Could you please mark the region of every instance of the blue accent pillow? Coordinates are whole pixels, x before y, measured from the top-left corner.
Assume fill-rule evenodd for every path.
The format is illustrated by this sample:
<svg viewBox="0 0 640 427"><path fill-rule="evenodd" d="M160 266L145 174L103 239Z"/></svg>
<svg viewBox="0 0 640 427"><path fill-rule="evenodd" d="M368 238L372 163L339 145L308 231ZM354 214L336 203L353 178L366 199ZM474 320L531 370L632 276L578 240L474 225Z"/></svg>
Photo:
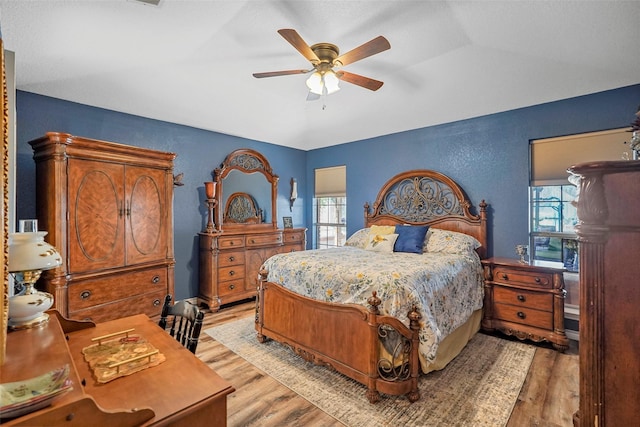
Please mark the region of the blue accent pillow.
<svg viewBox="0 0 640 427"><path fill-rule="evenodd" d="M405 252L423 254L423 246L426 234L429 228L428 225L421 226L401 225L396 225L395 232L398 236L394 248L394 252Z"/></svg>

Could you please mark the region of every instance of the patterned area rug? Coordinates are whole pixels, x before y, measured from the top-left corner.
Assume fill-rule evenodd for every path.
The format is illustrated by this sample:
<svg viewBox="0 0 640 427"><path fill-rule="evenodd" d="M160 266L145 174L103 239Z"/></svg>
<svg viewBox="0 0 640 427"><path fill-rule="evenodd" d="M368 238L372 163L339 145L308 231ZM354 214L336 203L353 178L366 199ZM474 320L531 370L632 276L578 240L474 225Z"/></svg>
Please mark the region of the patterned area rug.
<svg viewBox="0 0 640 427"><path fill-rule="evenodd" d="M288 348L271 340L264 344L257 342L253 319L249 317L206 330L207 334L246 360L342 423L350 427L367 426L482 426L493 427L506 425L530 366L535 352L535 347L478 333L456 358L443 370L421 376L419 380L421 399L412 404L403 396L397 397L382 395L381 401L373 405L369 403L365 396L366 387L332 370L305 362Z"/></svg>

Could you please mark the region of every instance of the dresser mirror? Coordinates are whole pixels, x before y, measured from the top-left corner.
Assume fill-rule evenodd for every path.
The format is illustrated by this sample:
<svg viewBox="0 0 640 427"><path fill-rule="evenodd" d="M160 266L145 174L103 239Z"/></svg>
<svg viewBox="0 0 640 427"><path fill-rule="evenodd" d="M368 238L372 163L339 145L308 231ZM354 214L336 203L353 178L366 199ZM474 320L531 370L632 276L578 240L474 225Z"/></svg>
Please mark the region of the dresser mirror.
<svg viewBox="0 0 640 427"><path fill-rule="evenodd" d="M250 149L239 149L229 154L219 168L214 170L214 176L218 186L216 210L217 225L223 230L238 229L277 229L277 222L276 201L278 176L274 175L270 165L265 157L258 152Z"/></svg>

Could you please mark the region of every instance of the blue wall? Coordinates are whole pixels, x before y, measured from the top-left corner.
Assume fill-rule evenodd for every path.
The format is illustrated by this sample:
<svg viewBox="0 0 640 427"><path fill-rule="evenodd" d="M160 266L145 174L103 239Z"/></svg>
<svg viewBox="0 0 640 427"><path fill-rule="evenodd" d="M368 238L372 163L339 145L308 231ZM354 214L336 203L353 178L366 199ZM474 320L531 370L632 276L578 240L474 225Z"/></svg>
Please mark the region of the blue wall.
<svg viewBox="0 0 640 427"><path fill-rule="evenodd" d="M628 87L496 114L354 142L312 151L307 154L306 194L313 194L313 169L346 164L348 209L347 214L347 235L351 235L364 225L363 206L365 202L373 203L381 186L397 173L413 169L433 169L448 175L462 186L473 204L477 206L483 198L490 206L489 241L492 255L514 257L515 245L528 242L528 212L529 146L530 140L631 126L640 102L640 84ZM312 211L307 209L307 223L311 225Z"/></svg>
<svg viewBox="0 0 640 427"><path fill-rule="evenodd" d="M493 255L514 257L514 245L528 241L528 225L529 141L535 139L630 126L640 102L640 84L596 94L425 128L305 152L265 143L110 111L19 91L17 98L17 218L29 218L35 215L34 183L35 166L28 141L54 131L178 153L174 173L185 172L184 186L175 188L174 205L176 272L176 298L181 299L197 295L198 273L197 233L203 229L206 219L203 190L203 182L211 179L211 171L220 164L228 153L239 148L253 148L265 155L280 178L278 201L278 216L293 216L295 226L307 225L311 237L313 180L315 168L339 165L347 165L348 236L363 226L363 203L374 201L380 187L394 175L406 170L423 168L438 170L460 183L475 206L484 198L490 205L490 240ZM289 181L292 176L298 178L299 197L290 213L288 203Z"/></svg>
<svg viewBox="0 0 640 427"><path fill-rule="evenodd" d="M175 276L175 298L182 299L198 295L198 250L197 233L203 230L206 224L206 209L204 203L204 182L212 180L212 172L231 151L240 148L252 148L264 154L276 174L280 176L278 191L278 224L282 226L282 216L293 216L294 226L302 226L304 221L303 197L294 205L293 212L289 212L290 177L300 178L305 176L306 167L305 162L307 154L303 151L193 128L87 106L25 92L17 91L17 176L17 218L35 218L35 166L32 149L28 142L50 131L69 133L74 135L177 153L174 169L175 174L184 173L183 186L174 188L174 248L176 261Z"/></svg>

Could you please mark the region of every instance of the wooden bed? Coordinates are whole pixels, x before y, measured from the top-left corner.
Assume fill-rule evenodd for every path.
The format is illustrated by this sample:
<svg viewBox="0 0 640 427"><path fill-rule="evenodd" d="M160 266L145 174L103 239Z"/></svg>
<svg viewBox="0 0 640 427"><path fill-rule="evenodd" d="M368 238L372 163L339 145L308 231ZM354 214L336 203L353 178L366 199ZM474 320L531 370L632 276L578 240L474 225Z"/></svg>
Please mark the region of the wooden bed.
<svg viewBox="0 0 640 427"><path fill-rule="evenodd" d="M408 313L408 325L393 317L381 314L379 309L381 302L374 291L368 301L368 307L356 304L340 304L318 301L298 294L267 280L268 271L262 270L259 275L255 323L258 340L272 339L288 346L307 361L332 368L368 387L366 395L371 404L377 402L381 393L392 395L405 395L411 403L419 399L418 382L420 367L418 352L421 313L415 308ZM481 201L477 215L470 211L471 205L460 186L443 174L428 170L413 170L396 175L382 187L372 208L366 203L364 208L365 226L402 224L421 225L468 234L476 238L481 244L477 251L481 259L487 255L487 204ZM392 352L386 352L380 338L388 335L392 328L402 337ZM456 355L479 328L475 327L467 335L462 346L455 350Z"/></svg>

